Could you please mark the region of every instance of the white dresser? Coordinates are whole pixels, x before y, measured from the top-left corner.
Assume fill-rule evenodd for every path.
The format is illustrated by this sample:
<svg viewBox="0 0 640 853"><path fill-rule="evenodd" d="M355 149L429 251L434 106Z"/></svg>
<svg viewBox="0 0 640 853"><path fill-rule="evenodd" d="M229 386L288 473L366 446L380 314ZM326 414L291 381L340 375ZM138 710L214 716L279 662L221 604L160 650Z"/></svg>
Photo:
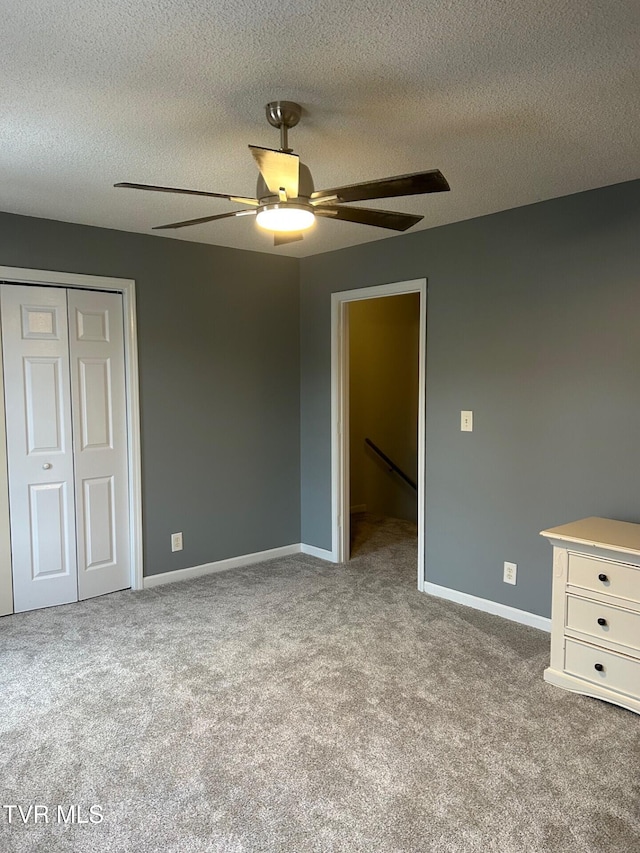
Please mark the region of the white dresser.
<svg viewBox="0 0 640 853"><path fill-rule="evenodd" d="M553 544L553 580L551 654L550 666L544 672L545 681L569 690L602 699L640 714L640 525L595 517L591 517L540 532Z"/></svg>

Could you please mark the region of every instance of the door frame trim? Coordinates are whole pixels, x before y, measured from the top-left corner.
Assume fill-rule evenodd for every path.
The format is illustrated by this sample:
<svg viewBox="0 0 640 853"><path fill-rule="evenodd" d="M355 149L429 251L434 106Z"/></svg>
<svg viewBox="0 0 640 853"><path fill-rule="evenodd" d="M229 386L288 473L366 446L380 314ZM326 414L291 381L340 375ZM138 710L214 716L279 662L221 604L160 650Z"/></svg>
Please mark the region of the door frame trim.
<svg viewBox="0 0 640 853"><path fill-rule="evenodd" d="M331 446L332 560L337 563L343 562L349 550L349 401L348 315L347 307L350 302L405 294L418 293L420 297L418 400L418 474L417 478L418 514L418 548L417 587L423 592L426 576L426 538L425 534L426 480L426 335L427 303L427 278L422 278L331 293Z"/></svg>
<svg viewBox="0 0 640 853"><path fill-rule="evenodd" d="M131 590L143 590L142 490L138 353L135 280L130 279L2 266L0 264L0 280L6 283L42 285L49 285L70 288L96 289L121 293L123 298L126 401L127 411L127 432L128 476ZM0 465L6 470L6 446L0 447Z"/></svg>

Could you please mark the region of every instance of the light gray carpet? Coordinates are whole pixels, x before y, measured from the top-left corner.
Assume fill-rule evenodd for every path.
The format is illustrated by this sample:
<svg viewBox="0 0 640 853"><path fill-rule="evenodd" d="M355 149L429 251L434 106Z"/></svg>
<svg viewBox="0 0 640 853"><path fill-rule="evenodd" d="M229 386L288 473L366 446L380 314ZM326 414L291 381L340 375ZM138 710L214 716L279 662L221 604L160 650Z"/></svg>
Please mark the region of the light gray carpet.
<svg viewBox="0 0 640 853"><path fill-rule="evenodd" d="M640 718L630 712L546 685L541 678L550 647L547 634L420 594L416 589L416 530L408 523L363 518L356 533L354 560L341 568L301 555L138 593L122 593L77 604L1 619L0 788L3 805L63 805L101 806L103 823L75 825L8 823L6 809L0 815L0 850L49 852L250 851L377 853L400 851L459 853L627 853L640 849Z"/></svg>

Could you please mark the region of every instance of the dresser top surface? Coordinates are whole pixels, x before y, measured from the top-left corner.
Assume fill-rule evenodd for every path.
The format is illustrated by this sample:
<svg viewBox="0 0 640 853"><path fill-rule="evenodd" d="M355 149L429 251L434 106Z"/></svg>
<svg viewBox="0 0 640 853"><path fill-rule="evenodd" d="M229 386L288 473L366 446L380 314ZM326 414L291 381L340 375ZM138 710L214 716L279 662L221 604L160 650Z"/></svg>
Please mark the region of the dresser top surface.
<svg viewBox="0 0 640 853"><path fill-rule="evenodd" d="M590 517L556 527L541 531L541 535L551 539L565 541L571 543L582 544L593 547L598 547L640 555L640 524L632 523L597 517Z"/></svg>

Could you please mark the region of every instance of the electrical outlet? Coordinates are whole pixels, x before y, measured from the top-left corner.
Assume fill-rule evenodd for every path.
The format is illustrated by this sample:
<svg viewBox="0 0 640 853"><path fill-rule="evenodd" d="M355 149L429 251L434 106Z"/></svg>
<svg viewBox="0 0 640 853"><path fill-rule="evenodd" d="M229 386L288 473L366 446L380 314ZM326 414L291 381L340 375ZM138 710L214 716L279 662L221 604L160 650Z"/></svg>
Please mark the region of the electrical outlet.
<svg viewBox="0 0 640 853"><path fill-rule="evenodd" d="M178 532L171 535L171 548L172 552L179 551L183 549L183 536L182 532Z"/></svg>
<svg viewBox="0 0 640 853"><path fill-rule="evenodd" d="M473 411L461 411L461 425L460 427L461 431L473 431Z"/></svg>
<svg viewBox="0 0 640 853"><path fill-rule="evenodd" d="M503 582L514 585L516 584L517 570L517 564L510 562L504 562Z"/></svg>

